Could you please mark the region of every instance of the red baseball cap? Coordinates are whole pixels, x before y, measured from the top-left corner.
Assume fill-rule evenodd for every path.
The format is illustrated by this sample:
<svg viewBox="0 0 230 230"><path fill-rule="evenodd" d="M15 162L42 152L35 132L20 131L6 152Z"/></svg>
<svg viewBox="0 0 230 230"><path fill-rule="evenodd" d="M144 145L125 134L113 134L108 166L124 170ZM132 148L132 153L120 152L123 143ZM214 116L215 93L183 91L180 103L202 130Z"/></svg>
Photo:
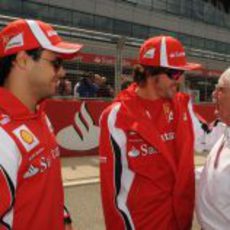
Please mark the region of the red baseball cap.
<svg viewBox="0 0 230 230"><path fill-rule="evenodd" d="M71 43L63 41L56 31L48 24L41 21L35 20L19 19L8 24L0 33L0 57L4 57L10 55L18 53L20 51L35 49L40 47L44 49L52 51L59 54L66 59L75 57L76 53L81 49L83 45Z"/></svg>
<svg viewBox="0 0 230 230"><path fill-rule="evenodd" d="M145 41L143 45L141 46L139 56L139 60L140 64L148 66L158 67L162 67L174 69L187 70L192 70L201 68L201 65L196 63L188 63L186 59L186 56L184 48L180 41L170 36L158 36L149 39Z"/></svg>

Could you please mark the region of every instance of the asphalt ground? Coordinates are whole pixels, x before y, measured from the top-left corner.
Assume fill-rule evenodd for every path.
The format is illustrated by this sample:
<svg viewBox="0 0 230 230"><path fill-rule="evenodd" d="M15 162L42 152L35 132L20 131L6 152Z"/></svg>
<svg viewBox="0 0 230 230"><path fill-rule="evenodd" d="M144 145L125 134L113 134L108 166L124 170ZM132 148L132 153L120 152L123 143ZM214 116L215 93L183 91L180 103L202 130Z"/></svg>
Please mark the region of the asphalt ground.
<svg viewBox="0 0 230 230"><path fill-rule="evenodd" d="M100 195L100 194L98 160L98 156L92 156L90 157L80 157L62 158L62 170L64 186L66 204L71 213L73 221L74 230L105 230ZM198 167L203 165L205 161L205 155L201 154L196 154L195 161L196 166ZM197 222L195 217L194 222L192 230L201 230Z"/></svg>

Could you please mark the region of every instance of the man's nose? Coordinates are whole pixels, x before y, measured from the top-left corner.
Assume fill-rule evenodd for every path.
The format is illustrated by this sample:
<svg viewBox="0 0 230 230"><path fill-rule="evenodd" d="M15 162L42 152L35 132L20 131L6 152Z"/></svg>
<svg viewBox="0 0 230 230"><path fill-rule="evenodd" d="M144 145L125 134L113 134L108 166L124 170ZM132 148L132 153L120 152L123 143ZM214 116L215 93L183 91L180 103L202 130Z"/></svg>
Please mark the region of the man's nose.
<svg viewBox="0 0 230 230"><path fill-rule="evenodd" d="M63 66L61 66L58 71L57 74L59 78L61 78L65 77L66 73L66 71Z"/></svg>
<svg viewBox="0 0 230 230"><path fill-rule="evenodd" d="M217 90L215 89L212 93L212 98L213 102L215 102L217 98Z"/></svg>

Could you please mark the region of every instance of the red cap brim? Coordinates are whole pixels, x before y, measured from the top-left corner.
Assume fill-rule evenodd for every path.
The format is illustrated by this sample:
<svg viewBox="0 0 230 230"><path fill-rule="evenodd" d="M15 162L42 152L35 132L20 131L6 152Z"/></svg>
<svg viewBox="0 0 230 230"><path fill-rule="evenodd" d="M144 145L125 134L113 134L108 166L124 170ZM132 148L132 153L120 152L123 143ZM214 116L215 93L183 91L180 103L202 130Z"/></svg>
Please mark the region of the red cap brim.
<svg viewBox="0 0 230 230"><path fill-rule="evenodd" d="M197 63L188 63L182 68L185 70L198 70L202 69L202 65Z"/></svg>
<svg viewBox="0 0 230 230"><path fill-rule="evenodd" d="M201 64L195 63L187 63L186 65L180 66L166 66L168 67L164 66L167 68L170 68L175 69L187 71L194 70L199 70L203 68Z"/></svg>
<svg viewBox="0 0 230 230"><path fill-rule="evenodd" d="M82 44L79 44L67 42L63 42L65 41L57 43L57 44L44 47L46 49L54 52L60 54L63 59L71 59L75 57L78 52L83 46Z"/></svg>

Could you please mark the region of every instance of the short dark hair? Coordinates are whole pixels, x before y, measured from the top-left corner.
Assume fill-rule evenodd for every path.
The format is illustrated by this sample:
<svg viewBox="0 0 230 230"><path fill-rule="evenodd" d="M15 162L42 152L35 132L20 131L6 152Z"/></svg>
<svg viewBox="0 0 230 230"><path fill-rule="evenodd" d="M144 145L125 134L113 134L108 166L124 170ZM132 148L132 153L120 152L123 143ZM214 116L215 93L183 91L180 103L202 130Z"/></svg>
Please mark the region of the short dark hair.
<svg viewBox="0 0 230 230"><path fill-rule="evenodd" d="M153 77L160 74L164 73L168 75L170 79L171 78L172 78L171 74L172 70L175 72L175 71L179 72L176 74L180 76L182 75L184 71L182 70L176 70L170 69L170 68L155 66L157 67L147 66L146 66L138 64L138 65L135 66L134 69L133 75L134 81L135 82L140 86L144 86L146 82L148 77Z"/></svg>
<svg viewBox="0 0 230 230"><path fill-rule="evenodd" d="M152 77L159 74L163 72L162 67L158 67L146 66L138 64L134 66L133 74L134 82L141 86L141 85L143 86L146 82L147 78L151 76Z"/></svg>
<svg viewBox="0 0 230 230"><path fill-rule="evenodd" d="M13 65L13 63L16 58L17 54L12 54L14 55L11 55L4 57L0 59L0 86L3 86L6 80L9 75ZM27 54L32 57L33 60L38 61L41 56L41 54L43 50L41 48L37 48L35 49L34 49L26 51Z"/></svg>

